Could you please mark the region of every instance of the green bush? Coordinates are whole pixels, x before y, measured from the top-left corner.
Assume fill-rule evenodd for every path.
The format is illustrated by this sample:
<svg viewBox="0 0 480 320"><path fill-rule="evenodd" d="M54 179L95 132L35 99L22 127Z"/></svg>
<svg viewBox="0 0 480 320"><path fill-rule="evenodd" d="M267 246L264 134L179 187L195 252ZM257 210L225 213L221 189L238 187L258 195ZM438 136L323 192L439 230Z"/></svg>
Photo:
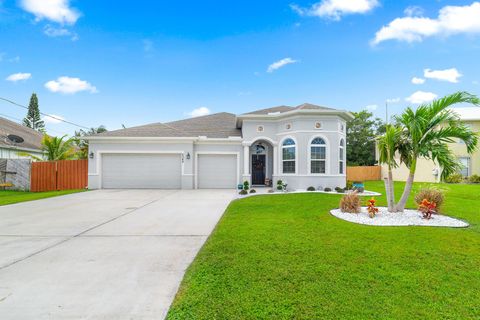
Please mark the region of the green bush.
<svg viewBox="0 0 480 320"><path fill-rule="evenodd" d="M242 190L238 193L241 195L247 195L248 193L248 191L246 190Z"/></svg>
<svg viewBox="0 0 480 320"><path fill-rule="evenodd" d="M307 189L307 191L315 191L315 187L311 186L310 185Z"/></svg>
<svg viewBox="0 0 480 320"><path fill-rule="evenodd" d="M351 181L347 181L345 190L352 190L353 188L353 182Z"/></svg>
<svg viewBox="0 0 480 320"><path fill-rule="evenodd" d="M251 193L256 193L256 190L255 189L251 189L250 192Z"/></svg>
<svg viewBox="0 0 480 320"><path fill-rule="evenodd" d="M469 182L472 183L480 183L480 176L475 174L469 177Z"/></svg>
<svg viewBox="0 0 480 320"><path fill-rule="evenodd" d="M249 182L248 181L244 181L243 186L243 190L247 191L248 189L249 191Z"/></svg>
<svg viewBox="0 0 480 320"><path fill-rule="evenodd" d="M331 188L327 187L323 189L325 190L323 191L327 192L331 192L333 190Z"/></svg>
<svg viewBox="0 0 480 320"><path fill-rule="evenodd" d="M446 183L460 183L462 182L464 178L461 174L457 173L458 174L453 174L447 177L445 180Z"/></svg>

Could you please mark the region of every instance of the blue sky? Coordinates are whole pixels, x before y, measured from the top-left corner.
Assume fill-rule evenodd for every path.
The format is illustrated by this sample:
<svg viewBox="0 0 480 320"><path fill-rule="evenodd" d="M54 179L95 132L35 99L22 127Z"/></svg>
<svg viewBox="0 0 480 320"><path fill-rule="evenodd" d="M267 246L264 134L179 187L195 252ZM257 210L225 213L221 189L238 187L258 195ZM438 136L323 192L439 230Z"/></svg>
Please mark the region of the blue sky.
<svg viewBox="0 0 480 320"><path fill-rule="evenodd" d="M356 111L367 108L383 118L386 99L392 99L391 112L400 112L404 107L460 90L480 94L480 1L388 1L384 0L262 1L229 2L225 1L139 1L131 2L46 0L0 0L0 96L27 105L31 92L37 92L41 111L90 127L105 124L108 129L187 118L192 115L225 111L239 113L279 105L296 105L306 102ZM25 113L23 109L0 102L0 114L21 119ZM48 121L47 128L51 134L72 133L76 128L70 125Z"/></svg>

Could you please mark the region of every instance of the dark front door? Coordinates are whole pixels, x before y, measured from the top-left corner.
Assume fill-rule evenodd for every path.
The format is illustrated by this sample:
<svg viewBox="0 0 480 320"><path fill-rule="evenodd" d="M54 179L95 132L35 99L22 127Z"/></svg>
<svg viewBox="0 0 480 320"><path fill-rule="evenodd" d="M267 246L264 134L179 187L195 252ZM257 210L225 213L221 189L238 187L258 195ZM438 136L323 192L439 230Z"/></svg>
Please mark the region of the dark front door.
<svg viewBox="0 0 480 320"><path fill-rule="evenodd" d="M252 185L261 185L265 184L265 162L266 156L264 155L252 155Z"/></svg>

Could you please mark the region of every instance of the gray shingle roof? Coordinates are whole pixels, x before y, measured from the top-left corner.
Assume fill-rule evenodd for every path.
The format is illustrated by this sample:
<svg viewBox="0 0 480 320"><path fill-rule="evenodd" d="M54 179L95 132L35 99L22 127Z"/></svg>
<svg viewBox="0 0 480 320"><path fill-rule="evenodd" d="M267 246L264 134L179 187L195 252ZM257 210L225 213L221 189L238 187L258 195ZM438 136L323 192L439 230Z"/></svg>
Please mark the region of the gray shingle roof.
<svg viewBox="0 0 480 320"><path fill-rule="evenodd" d="M41 143L43 136L43 134L39 132L4 118L0 118L0 147L14 147L6 138L8 135L13 134L22 137L25 141L16 145L16 147L21 148L33 149L37 150L41 150Z"/></svg>
<svg viewBox="0 0 480 320"><path fill-rule="evenodd" d="M96 135L100 137L192 137L205 136L209 138L217 138L242 137L241 129L237 128L236 124L237 116L234 114L223 112L210 115L181 120L165 123L156 123L123 129L111 131ZM336 110L334 109L306 103L295 107L285 106L280 106L258 110L243 115L266 115L274 113L284 113L289 111L302 110Z"/></svg>
<svg viewBox="0 0 480 320"><path fill-rule="evenodd" d="M165 123L157 123L134 127L112 131L105 132L95 136L110 137L191 137L206 136L210 138L227 138L230 136L241 136L241 130L236 128L235 115L230 113L217 113L215 114Z"/></svg>
<svg viewBox="0 0 480 320"><path fill-rule="evenodd" d="M266 115L272 113L276 113L280 112L281 113L289 111L291 111L295 108L288 106L276 106L278 107L274 107L263 109L262 109L247 113L244 114L249 115Z"/></svg>

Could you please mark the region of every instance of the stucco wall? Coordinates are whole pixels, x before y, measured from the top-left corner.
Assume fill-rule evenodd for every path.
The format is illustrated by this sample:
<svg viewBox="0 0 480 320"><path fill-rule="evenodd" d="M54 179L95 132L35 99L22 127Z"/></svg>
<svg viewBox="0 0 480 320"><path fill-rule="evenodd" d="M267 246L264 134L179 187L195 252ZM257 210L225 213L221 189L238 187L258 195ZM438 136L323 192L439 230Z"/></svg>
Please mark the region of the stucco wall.
<svg viewBox="0 0 480 320"><path fill-rule="evenodd" d="M335 116L293 116L293 117L276 121L268 120L243 120L242 130L245 141L251 143L267 138L274 142L278 147L278 167L277 174L274 178L274 184L278 179L287 180L290 189L305 189L310 186L319 187L344 187L346 183L345 166L344 160L344 174L339 174L339 152L340 138L345 140L346 124L344 120ZM326 156L326 174L310 174L310 143L316 137L320 137L324 139L326 143L327 158ZM295 174L282 174L282 142L288 138L292 138L296 143L296 170ZM321 123L321 128L315 128L317 122ZM259 127L263 127L263 131L259 131ZM344 150L346 156L346 146Z"/></svg>

